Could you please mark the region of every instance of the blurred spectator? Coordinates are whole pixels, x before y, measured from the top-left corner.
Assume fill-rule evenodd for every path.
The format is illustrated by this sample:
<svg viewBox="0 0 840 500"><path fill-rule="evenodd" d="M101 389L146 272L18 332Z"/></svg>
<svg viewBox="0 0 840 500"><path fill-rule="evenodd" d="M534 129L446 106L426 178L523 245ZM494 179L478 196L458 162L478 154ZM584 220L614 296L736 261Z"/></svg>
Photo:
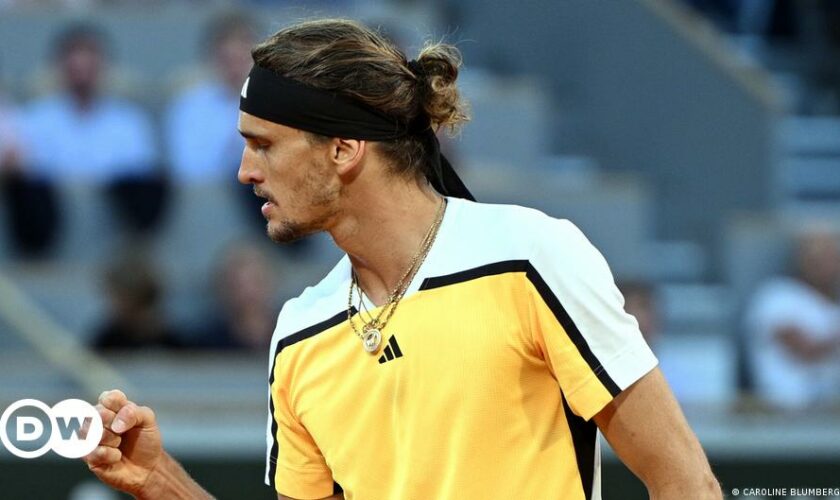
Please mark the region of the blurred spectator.
<svg viewBox="0 0 840 500"><path fill-rule="evenodd" d="M149 347L158 347L171 348L184 346L179 336L171 327L165 317L160 306L162 301L163 289L156 272L146 259L136 254L129 254L119 258L106 269L104 278L109 310L103 323L96 332L93 344L96 349L123 349Z"/></svg>
<svg viewBox="0 0 840 500"><path fill-rule="evenodd" d="M254 196L252 186L238 184L236 176L244 145L236 127L238 119L240 92L252 65L250 51L258 39L256 23L251 17L237 12L220 15L210 22L204 35L207 63L210 67L210 77L175 97L166 112L165 122L167 150L173 176L179 183L227 185L236 192L245 216L254 228L262 234L265 230L265 220L260 210L263 200ZM307 240L302 240L282 247L284 251L295 251L308 247Z"/></svg>
<svg viewBox="0 0 840 500"><path fill-rule="evenodd" d="M16 251L25 256L37 256L47 249L53 242L60 226L60 220L57 213L56 198L53 189L42 180L27 178L23 167L26 157L20 133L20 118L16 110L6 103L0 94L0 189L5 226Z"/></svg>
<svg viewBox="0 0 840 500"><path fill-rule="evenodd" d="M236 129L239 106L239 93L252 64L250 50L256 41L256 31L250 18L239 14L228 14L213 21L207 29L205 37L212 74L211 78L177 95L166 112L166 136L169 158L174 176L177 180L193 183L234 182L243 147L243 143Z"/></svg>
<svg viewBox="0 0 840 500"><path fill-rule="evenodd" d="M32 171L47 178L63 181L69 180L102 183L120 176L146 174L155 170L156 154L150 117L136 105L106 94L102 88L106 57L103 34L97 28L87 25L74 25L60 33L54 43L54 61L60 74L60 91L32 102L23 112L23 122Z"/></svg>
<svg viewBox="0 0 840 500"><path fill-rule="evenodd" d="M216 274L216 292L219 303L216 316L198 339L203 347L220 348L240 348L263 352L269 345L276 321L277 307L274 299L276 287L266 255L256 246L248 244L241 244L230 249L224 257Z"/></svg>
<svg viewBox="0 0 840 500"><path fill-rule="evenodd" d="M749 333L748 354L758 397L782 408L795 409L826 402L840 395L838 352L840 348L840 307L838 289L840 282L840 249L835 235L823 230L815 230L805 233L798 242L795 264L796 269L793 276L776 278L763 285L752 300L746 315L746 325Z"/></svg>
<svg viewBox="0 0 840 500"><path fill-rule="evenodd" d="M156 163L156 153L151 120L145 111L130 102L107 94L102 87L106 60L106 49L103 34L93 26L79 24L67 28L57 36L53 47L54 62L59 74L61 89L30 104L22 113L23 138L27 153L26 162L23 168L27 186L35 185L39 191L20 200L23 206L37 205L41 196L71 182L102 186L122 227L136 231L144 231L156 226L165 205L167 189ZM43 219L19 224L42 227L57 217L57 213Z"/></svg>

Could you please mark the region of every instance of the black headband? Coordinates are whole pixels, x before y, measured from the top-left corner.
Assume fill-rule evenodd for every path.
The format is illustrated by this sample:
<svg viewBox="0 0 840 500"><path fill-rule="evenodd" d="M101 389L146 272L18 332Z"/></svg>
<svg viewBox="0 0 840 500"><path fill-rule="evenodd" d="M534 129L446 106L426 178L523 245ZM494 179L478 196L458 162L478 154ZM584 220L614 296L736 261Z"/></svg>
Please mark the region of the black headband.
<svg viewBox="0 0 840 500"><path fill-rule="evenodd" d="M264 68L254 65L242 88L240 100L240 110L265 120L325 136L372 141L385 141L413 135L423 140L429 153L432 168L427 177L435 189L444 195L475 200L447 160L440 152L440 145L428 118L424 116L412 123L403 122L349 97L308 86Z"/></svg>

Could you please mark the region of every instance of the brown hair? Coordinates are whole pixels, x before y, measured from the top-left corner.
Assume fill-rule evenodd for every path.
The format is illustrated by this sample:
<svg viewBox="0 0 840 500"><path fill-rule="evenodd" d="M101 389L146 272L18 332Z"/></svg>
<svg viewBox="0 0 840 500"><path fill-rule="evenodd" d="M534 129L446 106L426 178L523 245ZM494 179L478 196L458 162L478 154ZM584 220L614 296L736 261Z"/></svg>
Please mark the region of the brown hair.
<svg viewBox="0 0 840 500"><path fill-rule="evenodd" d="M393 44L377 32L355 21L340 19L325 19L304 22L282 29L254 48L252 54L255 64L310 86L347 95L408 124L422 113L427 114L435 131L444 128L454 134L462 123L468 120L466 106L460 97L455 83L462 60L457 47L441 43L426 43L417 59L421 70L416 73L409 68L405 55ZM421 140L411 135L397 140L379 142L380 150L398 172L416 175L425 174L429 165L427 152Z"/></svg>

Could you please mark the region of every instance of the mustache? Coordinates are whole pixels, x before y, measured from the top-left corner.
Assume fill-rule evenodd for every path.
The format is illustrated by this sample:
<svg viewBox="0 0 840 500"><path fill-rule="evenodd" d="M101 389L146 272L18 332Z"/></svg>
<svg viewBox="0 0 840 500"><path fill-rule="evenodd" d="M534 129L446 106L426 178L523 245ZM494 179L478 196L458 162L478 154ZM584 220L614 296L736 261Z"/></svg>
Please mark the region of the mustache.
<svg viewBox="0 0 840 500"><path fill-rule="evenodd" d="M255 187L254 187L253 191L255 196L259 197L257 198L262 198L275 204L277 204L276 203L272 196L269 194Z"/></svg>

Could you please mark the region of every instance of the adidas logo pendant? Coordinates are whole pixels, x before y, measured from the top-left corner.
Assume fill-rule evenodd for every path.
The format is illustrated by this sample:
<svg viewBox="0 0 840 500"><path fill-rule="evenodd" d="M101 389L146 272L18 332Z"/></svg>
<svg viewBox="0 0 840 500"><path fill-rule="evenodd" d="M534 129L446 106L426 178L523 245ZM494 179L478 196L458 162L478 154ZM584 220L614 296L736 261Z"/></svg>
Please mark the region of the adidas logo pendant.
<svg viewBox="0 0 840 500"><path fill-rule="evenodd" d="M392 335L383 351L383 355L378 360L380 364L387 363L385 362L404 356L397 342L396 336Z"/></svg>

